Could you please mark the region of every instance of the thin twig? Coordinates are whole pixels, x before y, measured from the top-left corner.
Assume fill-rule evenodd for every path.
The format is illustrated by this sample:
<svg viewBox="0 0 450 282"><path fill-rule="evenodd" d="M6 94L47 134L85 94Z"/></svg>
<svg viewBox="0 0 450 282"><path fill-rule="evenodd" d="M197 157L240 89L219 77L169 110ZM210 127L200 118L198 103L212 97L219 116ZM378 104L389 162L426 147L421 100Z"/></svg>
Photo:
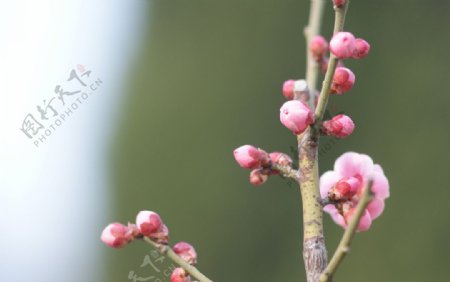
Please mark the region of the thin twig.
<svg viewBox="0 0 450 282"><path fill-rule="evenodd" d="M330 57L325 78L323 82L322 89L320 93L319 98L315 112L315 122L316 126L319 126L326 108L330 94L330 92L332 81L337 64L338 60L331 52ZM334 33L341 32L344 28L345 18L348 6L350 1L347 0L342 7L335 7L335 18Z"/></svg>
<svg viewBox="0 0 450 282"><path fill-rule="evenodd" d="M356 210L349 223L337 248L330 262L320 277L320 282L325 282L330 281L332 277L348 252L350 251L350 245L355 234L357 227L362 216L367 206L373 198L372 191L373 180L371 178L367 184L364 192L357 206Z"/></svg>
<svg viewBox="0 0 450 282"><path fill-rule="evenodd" d="M288 178L291 178L299 182L300 178L299 176L299 172L291 167L292 166L287 166L276 164L272 164L272 168L280 172L281 175Z"/></svg>
<svg viewBox="0 0 450 282"><path fill-rule="evenodd" d="M188 263L176 254L169 246L157 243L153 241L149 238L147 237L143 237L143 240L151 245L156 249L162 254L169 258L174 262L184 269L192 276L199 280L199 282L212 282L212 280L208 278L203 274L196 268Z"/></svg>
<svg viewBox="0 0 450 282"><path fill-rule="evenodd" d="M320 34L325 3L325 0L311 0L310 13L308 24L305 28L304 33L306 41L306 53L307 60L306 77L306 81L308 86L310 90L310 98L309 103L312 110L314 107L314 97L316 90L318 77L319 75L320 66L314 59L311 54L309 50L309 46L311 41L315 36Z"/></svg>

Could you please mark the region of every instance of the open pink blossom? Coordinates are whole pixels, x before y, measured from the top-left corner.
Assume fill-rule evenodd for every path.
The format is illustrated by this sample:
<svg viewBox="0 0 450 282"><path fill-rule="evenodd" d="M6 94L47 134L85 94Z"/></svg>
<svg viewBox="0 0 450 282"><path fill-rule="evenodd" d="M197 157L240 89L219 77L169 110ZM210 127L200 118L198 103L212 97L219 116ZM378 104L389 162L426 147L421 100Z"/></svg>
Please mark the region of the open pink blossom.
<svg viewBox="0 0 450 282"><path fill-rule="evenodd" d="M369 178L373 179L372 191L374 195L374 199L370 202L361 219L357 228L358 231L365 231L369 229L373 220L380 216L384 209L384 200L389 197L389 183L381 168L378 164L374 164L372 160L368 155L351 152L347 152L338 158L335 162L333 171L328 171L323 174L320 179L320 189L321 197L330 199L333 203L325 206L324 211L330 214L334 222L346 229L349 221L353 214Z"/></svg>

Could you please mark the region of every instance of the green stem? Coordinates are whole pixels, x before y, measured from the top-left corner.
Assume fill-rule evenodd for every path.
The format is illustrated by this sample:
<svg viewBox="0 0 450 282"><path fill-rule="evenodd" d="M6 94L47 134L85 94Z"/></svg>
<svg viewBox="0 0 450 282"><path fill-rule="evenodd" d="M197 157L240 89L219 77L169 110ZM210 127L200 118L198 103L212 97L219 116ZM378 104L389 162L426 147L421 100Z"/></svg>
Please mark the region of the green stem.
<svg viewBox="0 0 450 282"><path fill-rule="evenodd" d="M368 205L372 199L372 189L373 181L369 180L364 192L357 206L356 210L349 223L339 244L330 262L320 277L320 282L324 282L331 281L331 279L334 274L346 255L350 250L350 245L354 236L361 217Z"/></svg>
<svg viewBox="0 0 450 282"><path fill-rule="evenodd" d="M192 276L199 280L199 282L213 282L203 274L196 268L185 261L176 254L169 246L157 243L153 241L149 238L147 237L143 237L143 240L148 243L156 249L162 254L169 258L174 262L184 269Z"/></svg>
<svg viewBox="0 0 450 282"><path fill-rule="evenodd" d="M323 230L323 214L319 189L318 149L320 134L318 127L323 116L328 100L332 80L337 63L337 58L330 54L329 64L322 87L321 92L315 113L315 126L311 126L302 134L297 136L299 153L299 165L300 187L303 209L303 256L305 265L305 269L308 282L318 282L321 274L327 266L327 255ZM309 46L309 39L320 32L320 23L322 14L323 4L321 0L312 0L309 24L305 31L307 38L307 43ZM319 69L314 66L313 58L308 54L307 82L310 89L314 89L315 87ZM349 1L342 7L335 7L335 21L334 32L342 31L344 26L345 17Z"/></svg>
<svg viewBox="0 0 450 282"><path fill-rule="evenodd" d="M338 61L338 60L334 55L330 53L330 57L327 69L323 83L321 92L320 93L318 103L315 112L315 122L316 126L319 126L326 108L330 94L331 85L334 74ZM343 31L344 27L346 13L350 1L346 1L345 5L341 7L335 7L335 17L334 34L338 32Z"/></svg>

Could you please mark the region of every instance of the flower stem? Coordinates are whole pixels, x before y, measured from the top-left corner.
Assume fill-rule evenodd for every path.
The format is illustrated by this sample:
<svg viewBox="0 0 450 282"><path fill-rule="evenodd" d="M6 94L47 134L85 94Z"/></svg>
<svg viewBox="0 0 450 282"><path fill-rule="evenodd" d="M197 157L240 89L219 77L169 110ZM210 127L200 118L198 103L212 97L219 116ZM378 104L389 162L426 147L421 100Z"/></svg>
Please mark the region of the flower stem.
<svg viewBox="0 0 450 282"><path fill-rule="evenodd" d="M321 121L327 105L328 99L330 95L330 91L333 77L337 64L338 60L331 52L330 57L327 69L325 76L317 105L315 112L315 122L316 126L320 125L320 121ZM335 7L335 16L334 33L338 32L343 31L347 9L348 7L349 1L345 1L347 2L341 7Z"/></svg>
<svg viewBox="0 0 450 282"><path fill-rule="evenodd" d="M176 254L169 246L157 243L153 241L149 238L147 237L143 237L143 240L152 246L156 249L162 254L169 258L174 262L184 269L192 276L199 280L199 282L212 282L212 280L207 277L203 274L196 268L185 261Z"/></svg>
<svg viewBox="0 0 450 282"><path fill-rule="evenodd" d="M320 282L325 282L330 281L333 275L346 255L350 250L350 245L354 236L361 217L363 214L367 206L371 201L373 196L371 190L372 190L373 180L369 180L362 197L359 202L355 212L345 231L341 240L330 262L320 277Z"/></svg>
<svg viewBox="0 0 450 282"><path fill-rule="evenodd" d="M320 34L324 9L325 1L323 0L311 0L310 13L308 25L304 29L304 33L306 41L306 55L307 59L306 78L307 84L310 90L310 106L313 110L314 102L314 93L316 92L317 82L319 75L319 69L320 65L314 60L309 50L309 46L311 41L315 36Z"/></svg>
<svg viewBox="0 0 450 282"><path fill-rule="evenodd" d="M319 189L318 149L320 133L318 129L326 107L330 93L331 83L337 63L337 58L330 54L329 63L315 112L315 126L311 126L302 134L297 136L299 155L300 188L303 207L303 255L307 280L309 282L318 282L321 274L324 270L327 264L327 255L323 231L323 214ZM320 24L322 17L324 4L322 0L312 0L311 4L310 17L308 25L305 29L305 35L307 39L307 50L312 37L316 35L320 32ZM318 75L319 69L311 56L308 53L307 82L313 94ZM349 0L343 7L335 7L335 21L334 32L342 31L344 26L345 16Z"/></svg>

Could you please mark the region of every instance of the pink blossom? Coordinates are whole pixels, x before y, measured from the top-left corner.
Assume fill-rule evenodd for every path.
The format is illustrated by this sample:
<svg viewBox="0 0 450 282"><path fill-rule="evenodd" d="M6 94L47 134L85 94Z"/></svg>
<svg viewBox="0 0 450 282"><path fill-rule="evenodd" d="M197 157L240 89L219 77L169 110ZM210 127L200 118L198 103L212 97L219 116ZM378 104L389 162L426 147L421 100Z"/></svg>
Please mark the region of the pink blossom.
<svg viewBox="0 0 450 282"><path fill-rule="evenodd" d="M285 81L283 84L283 89L282 87L283 94L286 99L291 100L294 98L294 90L295 80L290 79L290 80Z"/></svg>
<svg viewBox="0 0 450 282"><path fill-rule="evenodd" d="M280 110L280 119L281 123L295 134L297 135L300 134L314 121L312 112L307 105L302 102L295 100L289 101L284 103Z"/></svg>
<svg viewBox="0 0 450 282"><path fill-rule="evenodd" d="M101 240L107 245L114 248L120 248L124 246L130 241L133 239L130 235L129 230L126 226L119 223L111 223L104 229L101 235Z"/></svg>
<svg viewBox="0 0 450 282"><path fill-rule="evenodd" d="M333 54L335 56L340 59L344 59L352 57L355 49L355 38L353 34L349 32L337 32L332 38L330 42L330 50Z"/></svg>
<svg viewBox="0 0 450 282"><path fill-rule="evenodd" d="M355 41L355 49L353 54L352 57L356 59L360 59L366 57L368 54L370 50L370 44L366 41L360 38L357 38Z"/></svg>
<svg viewBox="0 0 450 282"><path fill-rule="evenodd" d="M328 171L323 174L320 179L320 189L321 197L325 199L328 198L334 202L325 206L324 211L330 214L334 222L346 229L349 220L353 214L369 178L373 179L372 191L374 195L374 199L370 202L363 215L356 230L361 231L365 231L369 229L373 220L380 216L384 209L384 200L389 197L389 183L381 168L378 164L374 164L371 158L366 155L353 152L347 152L338 158L335 162L333 171ZM343 189L346 185L341 183L347 183L349 190Z"/></svg>
<svg viewBox="0 0 450 282"><path fill-rule="evenodd" d="M136 223L137 227L143 236L146 236L154 240L159 243L167 243L168 239L168 234L169 232L167 226L163 224L161 217L156 213L152 211L142 211L138 213L136 219Z"/></svg>
<svg viewBox="0 0 450 282"><path fill-rule="evenodd" d="M340 114L330 119L332 120L324 121L322 125L322 129L323 133L337 137L341 138L349 136L353 131L355 127L354 123L351 118L345 115L341 114Z"/></svg>
<svg viewBox="0 0 450 282"><path fill-rule="evenodd" d="M309 49L313 58L319 63L326 54L328 50L328 43L324 37L319 35L318 35L314 37L313 37L309 45Z"/></svg>
<svg viewBox="0 0 450 282"><path fill-rule="evenodd" d="M188 243L184 242L179 242L173 246L173 251L184 260L190 264L194 266L197 262L197 254L193 246Z"/></svg>
<svg viewBox="0 0 450 282"><path fill-rule="evenodd" d="M331 89L331 93L333 94L335 93L340 95L351 90L355 82L355 76L353 72L349 69L344 67L338 67L335 71L332 82Z"/></svg>
<svg viewBox="0 0 450 282"><path fill-rule="evenodd" d="M259 167L267 162L268 162L268 154L264 151L253 146L249 145L244 145L234 150L234 156L239 165L244 168L250 169L254 169Z"/></svg>
<svg viewBox="0 0 450 282"><path fill-rule="evenodd" d="M184 268L179 267L174 269L171 275L171 282L190 282L191 280L189 275L186 270L182 269Z"/></svg>

